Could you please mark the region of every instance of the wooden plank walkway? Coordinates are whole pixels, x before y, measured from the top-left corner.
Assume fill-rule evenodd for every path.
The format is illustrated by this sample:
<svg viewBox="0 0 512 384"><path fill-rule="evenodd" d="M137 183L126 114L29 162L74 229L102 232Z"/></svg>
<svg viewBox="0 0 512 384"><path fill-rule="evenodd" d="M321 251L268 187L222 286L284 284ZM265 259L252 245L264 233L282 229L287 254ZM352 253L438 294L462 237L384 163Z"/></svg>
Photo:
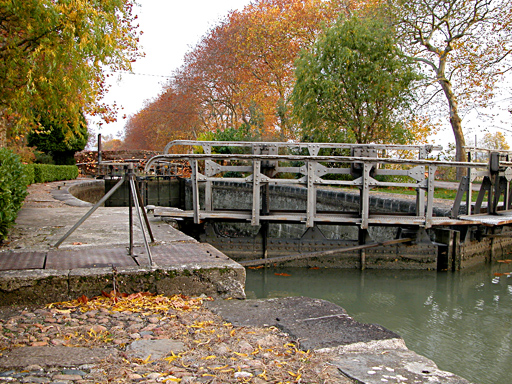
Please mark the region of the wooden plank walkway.
<svg viewBox="0 0 512 384"><path fill-rule="evenodd" d="M370 215L368 218L368 225L405 226L423 226L426 218L419 216L391 215ZM199 212L199 220L218 220L250 222L252 217L251 210L216 210L211 212L205 211ZM449 226L468 225L493 223L493 219L496 215L473 215L458 219L454 219L447 217L433 217L431 222L432 226ZM321 224L330 223L341 224L350 224L359 225L363 219L357 215L348 213L316 213L315 222ZM260 221L277 222L304 223L307 218L305 212L277 212L275 211L267 215L259 215ZM194 211L188 210L184 211L173 208L158 207L155 211L155 216L180 219L194 219ZM508 220L512 221L512 212L509 216L503 216L499 223L504 223Z"/></svg>

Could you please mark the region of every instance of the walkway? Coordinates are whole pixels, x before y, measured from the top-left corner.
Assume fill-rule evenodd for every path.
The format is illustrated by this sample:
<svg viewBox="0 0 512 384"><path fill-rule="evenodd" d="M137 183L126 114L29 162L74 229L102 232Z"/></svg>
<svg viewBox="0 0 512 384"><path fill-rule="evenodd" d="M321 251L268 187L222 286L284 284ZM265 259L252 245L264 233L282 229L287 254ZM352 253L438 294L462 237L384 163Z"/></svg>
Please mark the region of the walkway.
<svg viewBox="0 0 512 384"><path fill-rule="evenodd" d="M156 242L151 247L153 262L152 267L142 245L142 235L134 219L134 256L128 254L129 234L128 208L100 208L90 217L56 250L53 246L90 208L64 205L52 197L50 190L61 186L61 190L67 187L61 182L42 185L26 200L27 204L20 211L9 242L0 248L0 280L0 289L7 292L0 299L0 304L22 303L26 300L32 301L34 297L39 297L41 302L64 300L73 297L76 291L82 289L82 294L96 294L102 290L111 291L115 273L126 275L123 281L116 282L127 292L146 290L162 293L172 290L189 295L205 293L214 296L244 297L245 270L241 266L208 244L202 244L175 229L160 219L149 217ZM78 286L74 279L82 281ZM54 278L58 278L59 283L55 284ZM189 284L185 284L185 280L190 280ZM47 206L41 209L38 205ZM160 280L155 279L160 274Z"/></svg>

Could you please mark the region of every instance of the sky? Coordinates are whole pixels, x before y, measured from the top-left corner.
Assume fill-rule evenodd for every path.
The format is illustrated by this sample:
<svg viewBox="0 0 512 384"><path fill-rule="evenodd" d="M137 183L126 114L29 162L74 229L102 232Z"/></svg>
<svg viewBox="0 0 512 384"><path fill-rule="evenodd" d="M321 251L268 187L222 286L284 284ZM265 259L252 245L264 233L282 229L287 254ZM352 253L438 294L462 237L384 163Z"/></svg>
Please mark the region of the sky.
<svg viewBox="0 0 512 384"><path fill-rule="evenodd" d="M111 77L111 88L104 101L108 103L115 103L121 107L116 123L104 124L100 131L95 121L91 120L90 129L96 134L100 132L104 135L117 135L122 133L126 120L122 117L133 115L143 108L145 102L158 96L167 80L174 70L180 67L186 53L193 48L200 39L204 35L232 10L240 9L249 4L252 0L138 0L139 6L135 11L138 15L138 21L143 32L141 43L145 56L132 65L132 74L124 73ZM476 111L463 115L463 126L467 144L473 146L475 139L480 140L486 132L494 133L501 131L507 139L508 143L512 145L512 116L507 110L512 104L511 89L510 82L506 82L506 89L503 94L497 97L497 102L492 110L497 115L492 118L486 118ZM440 111L440 115L445 122L444 127L436 136L431 137L432 143L441 145L446 148L449 142L454 142L453 134L447 120L447 112Z"/></svg>
<svg viewBox="0 0 512 384"><path fill-rule="evenodd" d="M100 131L95 120L90 119L90 128L95 134L112 135L122 132L126 121L122 115L133 115L143 108L144 102L158 96L167 80L167 76L172 75L173 71L181 66L185 55L200 39L204 35L232 10L240 9L249 4L251 0L136 0L140 6L135 9L140 27L143 32L140 40L145 56L131 65L133 74L123 73L111 77L111 88L103 101L111 104L115 102L118 106L124 108L119 110L116 123L104 124Z"/></svg>

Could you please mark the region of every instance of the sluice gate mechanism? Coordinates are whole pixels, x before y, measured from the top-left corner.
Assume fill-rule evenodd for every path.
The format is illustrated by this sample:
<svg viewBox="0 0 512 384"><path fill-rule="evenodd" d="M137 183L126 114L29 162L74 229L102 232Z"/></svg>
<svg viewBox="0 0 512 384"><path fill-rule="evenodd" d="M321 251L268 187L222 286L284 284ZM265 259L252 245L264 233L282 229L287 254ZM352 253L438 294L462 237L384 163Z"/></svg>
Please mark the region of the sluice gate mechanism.
<svg viewBox="0 0 512 384"><path fill-rule="evenodd" d="M146 163L144 171L139 178L144 204L153 206L155 214L178 223L182 229L213 245L243 264L255 264L257 258L261 265L287 263L296 265L368 268L411 268L456 270L503 256L512 245L512 234L509 226L512 222L511 199L512 164L509 152L490 152L469 148L471 162L434 161L433 153L442 148L426 145L372 145L319 143L219 142L175 141L167 144L164 154L155 156ZM440 207L433 192L443 184L437 178L440 173L457 167L465 169L466 175L459 184L455 200ZM410 190L413 194L407 198L381 193L385 188ZM170 153L178 146L182 149L188 147L190 153ZM473 204L472 197L476 192L478 196ZM108 178L115 180L113 172Z"/></svg>

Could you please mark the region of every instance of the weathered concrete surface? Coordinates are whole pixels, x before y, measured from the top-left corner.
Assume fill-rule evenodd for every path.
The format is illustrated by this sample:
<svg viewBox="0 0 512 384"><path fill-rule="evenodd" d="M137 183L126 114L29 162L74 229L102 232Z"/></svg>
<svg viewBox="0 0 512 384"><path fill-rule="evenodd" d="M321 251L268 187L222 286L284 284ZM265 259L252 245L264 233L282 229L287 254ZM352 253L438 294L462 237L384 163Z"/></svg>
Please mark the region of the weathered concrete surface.
<svg viewBox="0 0 512 384"><path fill-rule="evenodd" d="M177 354L185 351L186 349L183 342L169 339L146 340L140 339L131 343L127 348L127 354L131 356L145 360L150 357L153 360L160 359L172 353Z"/></svg>
<svg viewBox="0 0 512 384"><path fill-rule="evenodd" d="M434 362L407 349L404 344L400 345L396 343L376 342L369 348L365 345L358 345L351 347L352 351L340 349L337 357L330 362L340 369L345 375L359 383L373 384L392 383L435 383L458 384L465 384L470 383L466 380L449 372L439 370Z"/></svg>
<svg viewBox="0 0 512 384"><path fill-rule="evenodd" d="M92 189L96 190L98 187L103 188L104 184L103 180L91 180L87 181L81 180L72 180L68 181L63 181L55 188L51 190L52 197L58 200L63 202L68 205L78 207L92 207L93 205L89 200L77 198L76 196L78 189L79 189L85 192L79 194L77 195L81 197L87 194L87 190Z"/></svg>
<svg viewBox="0 0 512 384"><path fill-rule="evenodd" d="M60 367L65 367L75 365L89 364L96 363L113 355L118 355L118 350L111 348L93 348L79 347L53 346L51 347L43 347L15 348L9 351L5 351L0 358L0 368L24 367L35 364L36 365Z"/></svg>
<svg viewBox="0 0 512 384"><path fill-rule="evenodd" d="M380 326L371 324L364 324L357 322L350 317L343 308L327 301L302 297L289 297L280 299L232 301L216 301L207 305L212 310L236 325L277 326L300 342L301 346L305 349L318 349L374 340L399 338L398 335Z"/></svg>
<svg viewBox="0 0 512 384"><path fill-rule="evenodd" d="M295 297L264 300L224 301L217 300L207 304L210 309L235 325L276 326L296 339L302 349L312 349L325 353L331 364L335 365L344 375L360 383L374 384L407 382L412 383L433 383L468 384L468 381L451 373L439 370L434 362L407 349L403 340L400 336L378 325L360 323L351 318L344 309L332 303L322 300L303 297Z"/></svg>
<svg viewBox="0 0 512 384"><path fill-rule="evenodd" d="M214 297L233 298L244 298L245 271L243 267L225 266L221 268L204 263L200 265L187 265L183 267L141 267L121 268L117 269L116 288L122 293L149 292L168 295L181 294L192 296L206 295ZM90 297L100 295L102 291L109 292L113 290L113 273L112 268L78 268L69 270L32 270L4 271L0 272L0 305L43 304L74 299L83 295Z"/></svg>
<svg viewBox="0 0 512 384"><path fill-rule="evenodd" d="M156 218L150 216L151 226L156 241L150 248L153 258L152 266L142 244L142 236L134 213L134 257L128 255L129 231L128 208L100 208L90 217L57 249L52 246L90 209L85 207L63 208L23 208L18 217L9 246L0 252L0 287L0 305L32 303L44 303L72 299L82 295L93 296L113 289L115 267L117 290L128 293L146 291L162 294L208 295L215 297L227 297L244 298L245 269L210 245L200 243Z"/></svg>

